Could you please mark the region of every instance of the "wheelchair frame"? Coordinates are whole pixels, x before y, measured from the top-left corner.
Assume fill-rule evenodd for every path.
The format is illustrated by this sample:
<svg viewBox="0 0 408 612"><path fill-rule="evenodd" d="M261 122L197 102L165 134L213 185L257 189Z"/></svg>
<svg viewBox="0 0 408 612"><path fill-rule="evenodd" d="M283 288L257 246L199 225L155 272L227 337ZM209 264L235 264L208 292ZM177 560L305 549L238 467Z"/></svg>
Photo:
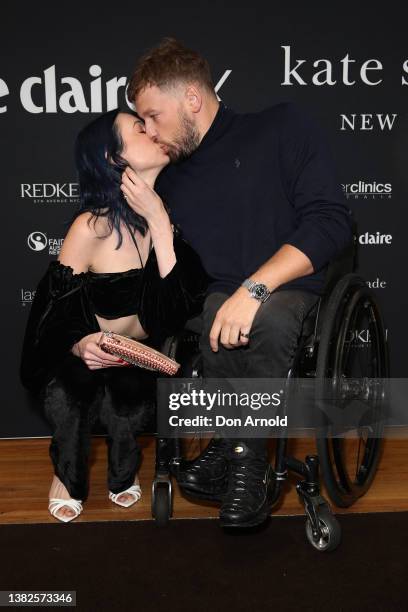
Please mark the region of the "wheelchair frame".
<svg viewBox="0 0 408 612"><path fill-rule="evenodd" d="M317 311L314 320L310 316L306 319L292 367L288 373L288 379L295 376L314 377L320 380L330 376L337 383L341 381L345 400L351 391L347 388L347 377L342 370L345 364L338 364L340 354L350 354L350 348L345 349L347 334L358 319L358 311L367 312L373 332L370 341L376 352L369 365L375 378L387 378L389 374L388 351L384 322L376 298L363 279L352 271L356 265L357 232L355 228L353 241L334 262L330 263L326 275L325 290L313 310ZM277 438L274 464L275 490L273 505L279 500L282 490L282 486L290 470L303 478L295 485L298 495L305 508L306 516L306 536L314 548L322 552L333 550L339 545L341 538L341 528L327 501L320 493L319 470L321 465L323 479L331 499L337 506L346 507L351 505L368 490L376 471L381 453L381 431L376 431L374 437L370 437L365 446L362 465L354 478L348 474L341 438L317 438L317 455L307 455L303 461L287 455L288 437ZM156 472L152 487L152 514L158 525L165 525L172 514L172 492L171 475L177 476L177 470L182 459L179 439L171 440L157 437L156 442ZM166 340L162 351L174 358L181 343L187 340L198 342L199 335L192 332L183 332ZM199 366L200 356L198 352L190 365L190 376L183 374L184 378L200 376ZM362 376L361 393L367 395L367 377ZM383 395L375 399L384 400Z"/></svg>

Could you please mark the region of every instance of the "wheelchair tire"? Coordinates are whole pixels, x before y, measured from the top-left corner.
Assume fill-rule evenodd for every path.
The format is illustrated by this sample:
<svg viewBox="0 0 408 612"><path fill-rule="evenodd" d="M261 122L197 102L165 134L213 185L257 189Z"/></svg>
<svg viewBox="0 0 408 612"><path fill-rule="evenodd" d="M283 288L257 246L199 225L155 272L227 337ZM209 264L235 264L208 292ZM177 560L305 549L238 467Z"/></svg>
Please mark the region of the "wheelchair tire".
<svg viewBox="0 0 408 612"><path fill-rule="evenodd" d="M307 539L315 549L321 552L327 552L332 551L337 548L341 540L341 527L335 516L330 511L327 507L324 507L319 510L318 515L321 530L322 534L318 541L313 538L311 522L307 519L305 527Z"/></svg>
<svg viewBox="0 0 408 612"><path fill-rule="evenodd" d="M384 322L375 296L362 278L351 272L340 279L329 296L319 340L316 367L317 385L330 378L338 389L352 379L361 381L373 378L386 379L389 375L388 350ZM382 435L383 427L381 419L374 419L374 426L366 440L363 435L353 440L342 437L317 437L317 448L323 479L330 498L338 507L349 507L368 490L376 472L382 449ZM361 313L367 320L367 327L362 346L358 344L360 352L354 357L352 340L346 341L351 332L351 338L360 337L353 325L359 325ZM384 395L381 388L379 392L374 389L374 406L383 406ZM352 457L357 455L355 464ZM359 433L364 429L359 427Z"/></svg>
<svg viewBox="0 0 408 612"><path fill-rule="evenodd" d="M153 488L152 495L152 515L158 527L162 527L167 525L172 514L172 495L170 486L166 483L156 483Z"/></svg>

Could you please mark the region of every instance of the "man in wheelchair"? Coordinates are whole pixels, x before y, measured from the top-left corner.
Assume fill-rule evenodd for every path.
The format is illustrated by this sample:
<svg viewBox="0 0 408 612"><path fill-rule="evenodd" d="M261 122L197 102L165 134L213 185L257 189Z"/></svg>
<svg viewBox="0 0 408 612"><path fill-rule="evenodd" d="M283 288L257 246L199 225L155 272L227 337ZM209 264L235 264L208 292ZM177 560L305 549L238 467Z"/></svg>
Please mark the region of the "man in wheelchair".
<svg viewBox="0 0 408 612"><path fill-rule="evenodd" d="M327 265L352 241L352 219L334 171L329 149L318 127L294 103L280 103L259 113L237 114L217 99L207 62L200 55L172 39L165 39L159 46L140 59L129 84L128 95L145 124L147 134L167 151L173 163L162 172L157 185L158 192L170 209L173 220L199 255L212 280L203 309L200 347L202 352L204 377L286 378L291 367L305 320L323 293ZM267 458L267 440L214 438L197 458L185 463L178 479L184 490L197 497L221 501L220 518L223 526L247 527L262 523L270 513L272 494L272 470Z"/></svg>

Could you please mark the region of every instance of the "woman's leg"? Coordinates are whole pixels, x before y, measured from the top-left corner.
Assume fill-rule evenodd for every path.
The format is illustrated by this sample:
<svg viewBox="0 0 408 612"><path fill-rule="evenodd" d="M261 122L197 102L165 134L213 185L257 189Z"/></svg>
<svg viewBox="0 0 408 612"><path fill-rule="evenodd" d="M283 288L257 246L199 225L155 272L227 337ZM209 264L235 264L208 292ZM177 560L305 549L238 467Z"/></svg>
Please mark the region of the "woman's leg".
<svg viewBox="0 0 408 612"><path fill-rule="evenodd" d="M59 370L58 374L47 386L44 391L44 413L52 429L52 436L49 453L54 466L55 475L50 492L50 497L72 498L84 501L87 497L89 485L88 464L92 427L95 421L97 406L102 398L101 378L99 372L93 372L77 357L69 355ZM72 515L72 510L66 507L59 511L60 515L65 514Z"/></svg>
<svg viewBox="0 0 408 612"><path fill-rule="evenodd" d="M106 397L99 415L100 420L107 432L108 460L108 489L113 493L118 493L125 490L134 484L141 462L141 452L137 439L137 435L147 430L153 421L155 406L156 374L136 367L124 367L118 368L111 368L105 372L106 390ZM120 496L119 501L125 502L133 498L129 495Z"/></svg>

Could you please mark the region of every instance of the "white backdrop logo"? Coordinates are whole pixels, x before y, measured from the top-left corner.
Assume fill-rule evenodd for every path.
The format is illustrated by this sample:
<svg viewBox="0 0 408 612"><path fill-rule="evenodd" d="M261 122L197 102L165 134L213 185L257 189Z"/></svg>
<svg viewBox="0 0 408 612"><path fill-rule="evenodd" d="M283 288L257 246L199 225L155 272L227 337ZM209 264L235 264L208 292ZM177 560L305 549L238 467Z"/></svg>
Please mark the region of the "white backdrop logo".
<svg viewBox="0 0 408 612"><path fill-rule="evenodd" d="M37 231L30 233L27 240L28 247L34 251L43 251L46 247L48 242L47 237L44 233Z"/></svg>
<svg viewBox="0 0 408 612"><path fill-rule="evenodd" d="M361 329L357 329L349 330L347 335L344 341L350 343L356 348L370 348L371 344L371 334L369 328L365 328ZM385 339L388 340L388 329L385 329Z"/></svg>
<svg viewBox="0 0 408 612"><path fill-rule="evenodd" d="M374 181L372 182L367 182L359 179L357 182L342 184L344 193L347 199L353 198L356 199L391 199L392 195L392 187L391 183L386 183Z"/></svg>
<svg viewBox="0 0 408 612"><path fill-rule="evenodd" d="M351 113L347 115L345 114L340 114L340 122L341 124L340 131L366 131L371 132L378 131L391 131L393 128L398 116L396 113L389 114L379 113L375 114L371 113Z"/></svg>
<svg viewBox="0 0 408 612"><path fill-rule="evenodd" d="M115 109L119 107L119 97L124 95L129 107L134 108L132 103L127 99L126 90L128 80L126 76L114 77L107 80L103 78L101 65L93 64L88 69L91 80L85 84L77 78L72 76L60 76L57 72L55 65L51 65L39 74L26 78L22 83L20 89L20 101L23 108L31 114L54 113L61 111L68 114L77 113L98 113ZM10 93L7 83L0 77L0 113L7 112L8 107L2 99L7 97ZM226 70L215 86L216 94L233 71Z"/></svg>
<svg viewBox="0 0 408 612"><path fill-rule="evenodd" d="M383 280L379 280L381 279L378 277L374 280L370 281L366 281L366 284L372 289L381 289L386 288L387 284L387 281Z"/></svg>
<svg viewBox="0 0 408 612"><path fill-rule="evenodd" d="M33 302L35 296L36 290L20 288L20 295L21 305L24 306Z"/></svg>
<svg viewBox="0 0 408 612"><path fill-rule="evenodd" d="M359 235L359 243L363 245L390 245L392 242L392 235L388 234L382 234L378 231L374 234L367 232Z"/></svg>
<svg viewBox="0 0 408 612"><path fill-rule="evenodd" d="M24 183L20 184L20 197L24 199L28 199L35 203L66 203L75 204L79 203L79 187L78 183L72 182L66 182L64 183Z"/></svg>
<svg viewBox="0 0 408 612"><path fill-rule="evenodd" d="M48 246L48 251L49 255L59 255L61 247L63 243L64 239L62 238L48 238L46 234L40 231L36 231L29 234L27 239L27 243L30 249L37 252L45 250Z"/></svg>

